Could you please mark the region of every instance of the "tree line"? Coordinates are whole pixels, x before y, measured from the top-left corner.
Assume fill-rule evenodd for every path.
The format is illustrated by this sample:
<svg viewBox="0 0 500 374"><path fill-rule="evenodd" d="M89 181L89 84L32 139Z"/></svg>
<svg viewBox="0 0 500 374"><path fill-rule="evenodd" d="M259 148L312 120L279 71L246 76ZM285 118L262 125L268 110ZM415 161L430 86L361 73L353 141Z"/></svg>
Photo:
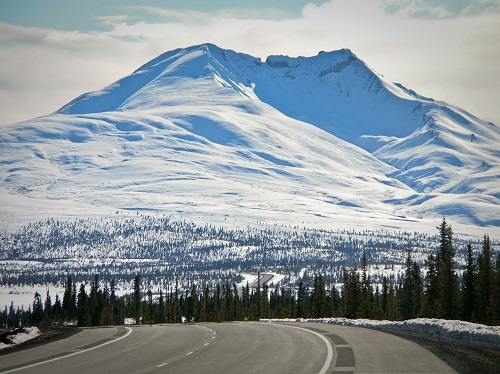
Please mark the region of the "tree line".
<svg viewBox="0 0 500 374"><path fill-rule="evenodd" d="M166 290L151 291L142 289L141 275L136 275L133 281L133 293L117 297L115 282L100 282L97 274L90 284L90 291L83 282L77 287L71 276L67 276L63 300L56 296L54 303L48 291L44 301L39 293L35 294L33 305L27 310L11 307L0 313L0 323L5 326L36 325L76 321L78 326L120 325L128 318L137 324L162 323L176 323L185 321L214 322L245 320L257 320L261 318L312 318L335 317L399 320L421 317L451 319L458 319L493 325L500 325L500 252L494 262L489 236L484 236L481 252L475 259L471 243L467 247L467 264L458 272L454 259L453 231L444 218L439 228L439 249L427 257L425 272L412 257L412 245L408 244L404 275L398 280L384 275L381 284L374 284L371 278L366 253L363 252L361 268L343 269L343 280L341 284L326 282L321 274L315 274L312 284L299 283L295 286L280 286L272 288L260 282L261 278L259 273L255 287L246 286L242 288L228 282L217 282L215 286L194 284L188 289L180 289L178 283Z"/></svg>

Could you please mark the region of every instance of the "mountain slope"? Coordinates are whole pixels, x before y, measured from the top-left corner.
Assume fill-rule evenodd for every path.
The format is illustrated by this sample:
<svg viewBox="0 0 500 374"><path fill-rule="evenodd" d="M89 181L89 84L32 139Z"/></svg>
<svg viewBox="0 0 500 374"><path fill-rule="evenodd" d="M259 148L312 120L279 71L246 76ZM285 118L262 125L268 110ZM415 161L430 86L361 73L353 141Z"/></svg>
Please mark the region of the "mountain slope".
<svg viewBox="0 0 500 374"><path fill-rule="evenodd" d="M84 94L51 115L2 128L0 134L2 179L0 183L4 226L33 219L33 206L39 210L36 216L108 215L130 211L152 211L209 221L235 220L242 223L308 224L323 227L337 226L412 228L418 222L421 227L434 229L435 221L446 215L463 224L499 226L500 188L497 144L500 140L498 129L457 108L419 96L404 87L387 82L347 49L307 58L270 57L265 61L208 44L168 52L149 62L130 75L100 91Z"/></svg>

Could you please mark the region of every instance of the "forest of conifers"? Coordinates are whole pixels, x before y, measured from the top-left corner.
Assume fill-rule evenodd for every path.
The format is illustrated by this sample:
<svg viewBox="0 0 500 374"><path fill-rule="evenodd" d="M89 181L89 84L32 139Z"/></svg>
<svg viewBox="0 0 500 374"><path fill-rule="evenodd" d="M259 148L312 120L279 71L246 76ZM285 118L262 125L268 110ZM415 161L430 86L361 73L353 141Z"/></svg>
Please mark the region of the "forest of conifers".
<svg viewBox="0 0 500 374"><path fill-rule="evenodd" d="M439 228L439 250L426 259L427 271L424 277L419 266L412 258L412 247L408 246L404 274L397 282L392 278L384 277L380 286L374 285L368 272L367 255L363 252L361 268L343 269L343 284L339 287L324 281L322 274L315 275L312 286L299 283L297 287L282 287L270 288L267 284L261 285L259 279L255 287L246 286L242 288L228 282L202 286L192 285L190 289L180 290L177 285L153 294L151 289L142 289L141 275L135 275L132 294L117 297L115 282L102 282L95 275L88 293L84 282L78 288L71 276L67 276L63 300L57 296L53 302L48 291L44 301L39 293L35 294L33 304L28 309L9 307L0 313L1 326L12 327L29 325L60 324L76 321L77 326L120 325L131 319L136 323L179 323L184 321L205 322L216 322L242 320L257 320L261 318L305 318L338 317L398 320L425 317L463 320L493 325L500 324L500 254L493 260L489 236L484 236L481 253L475 258L470 244L467 249L467 262L460 278L455 268L452 230L444 218Z"/></svg>

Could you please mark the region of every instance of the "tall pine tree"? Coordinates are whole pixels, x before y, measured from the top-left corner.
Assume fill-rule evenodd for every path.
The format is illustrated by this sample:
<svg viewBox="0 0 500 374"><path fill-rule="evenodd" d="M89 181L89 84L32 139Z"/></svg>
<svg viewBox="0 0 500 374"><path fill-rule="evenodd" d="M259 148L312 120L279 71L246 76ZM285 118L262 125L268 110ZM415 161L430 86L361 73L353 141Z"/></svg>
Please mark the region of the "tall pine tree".
<svg viewBox="0 0 500 374"><path fill-rule="evenodd" d="M439 290L438 313L438 317L446 319L454 319L456 316L458 301L458 280L454 268L454 262L455 252L453 246L453 231L444 218L440 226L439 225L440 245L437 261L437 271Z"/></svg>

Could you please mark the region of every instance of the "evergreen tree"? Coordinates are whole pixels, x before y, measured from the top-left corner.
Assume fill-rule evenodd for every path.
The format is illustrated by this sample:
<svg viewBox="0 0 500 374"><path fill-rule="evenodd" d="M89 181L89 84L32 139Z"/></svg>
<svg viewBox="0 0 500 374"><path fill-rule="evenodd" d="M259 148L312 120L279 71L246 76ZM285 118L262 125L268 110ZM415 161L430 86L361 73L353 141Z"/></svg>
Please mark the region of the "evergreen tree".
<svg viewBox="0 0 500 374"><path fill-rule="evenodd" d="M78 326L86 327L91 325L91 321L90 308L87 301L88 297L85 288L85 284L81 283L79 292L77 296L77 320Z"/></svg>
<svg viewBox="0 0 500 374"><path fill-rule="evenodd" d="M471 321L474 313L474 307L476 294L475 287L475 268L473 256L473 252L471 242L467 246L467 262L464 273L462 278L461 295L461 319L467 321Z"/></svg>
<svg viewBox="0 0 500 374"><path fill-rule="evenodd" d="M383 276L382 283L381 305L382 318L384 319L388 319L389 317L389 282L386 276Z"/></svg>
<svg viewBox="0 0 500 374"><path fill-rule="evenodd" d="M492 293L493 273L490 242L489 236L485 235L483 241L482 251L478 257L477 289L477 296L475 310L475 314L476 322L483 323L488 323L488 314L490 306L490 298Z"/></svg>
<svg viewBox="0 0 500 374"><path fill-rule="evenodd" d="M140 324L142 315L141 314L141 277L138 275L136 275L133 280L133 313L135 321L136 324Z"/></svg>
<svg viewBox="0 0 500 374"><path fill-rule="evenodd" d="M60 321L62 317L62 305L58 294L56 294L55 300L53 305L52 308L52 319L55 321Z"/></svg>
<svg viewBox="0 0 500 374"><path fill-rule="evenodd" d="M34 300L33 303L32 322L35 326L36 325L41 323L44 317L44 314L41 295L37 292L35 292Z"/></svg>
<svg viewBox="0 0 500 374"><path fill-rule="evenodd" d="M311 300L312 298L312 318L320 318L326 316L326 291L324 282L321 274L314 276L314 286L312 295Z"/></svg>
<svg viewBox="0 0 500 374"><path fill-rule="evenodd" d="M329 295L329 311L330 311L329 315L334 317L342 315L341 314L341 300L339 291L336 289L335 284L331 284Z"/></svg>
<svg viewBox="0 0 500 374"><path fill-rule="evenodd" d="M65 320L69 320L75 317L74 314L75 308L76 306L74 305L75 299L73 293L73 284L72 277L68 276L65 283L65 290L63 296L62 307L63 317Z"/></svg>
<svg viewBox="0 0 500 374"><path fill-rule="evenodd" d="M197 320L196 312L197 306L197 300L196 285L193 285L191 289L190 295L186 297L186 317L188 321L195 320Z"/></svg>
<svg viewBox="0 0 500 374"><path fill-rule="evenodd" d="M431 253L426 261L428 269L425 279L425 294L421 310L421 317L436 317L438 308L437 307L439 299L439 289L437 268L437 264L438 258Z"/></svg>
<svg viewBox="0 0 500 374"><path fill-rule="evenodd" d="M497 253L496 264L494 273L494 277L493 290L491 294L490 301L490 323L495 326L500 325L500 253Z"/></svg>
<svg viewBox="0 0 500 374"><path fill-rule="evenodd" d="M307 295L306 294L306 289L302 281L300 281L297 296L297 310L296 317L299 318L307 318L305 307L306 302L305 301Z"/></svg>
<svg viewBox="0 0 500 374"><path fill-rule="evenodd" d="M241 320L241 298L240 298L236 284L233 284L233 296L232 300L230 314L231 312L231 320Z"/></svg>
<svg viewBox="0 0 500 374"><path fill-rule="evenodd" d="M371 279L368 273L368 263L366 253L367 252L363 251L362 258L362 273L360 289L360 294L359 317L366 318L372 318L373 312L373 289L371 283Z"/></svg>
<svg viewBox="0 0 500 374"><path fill-rule="evenodd" d="M401 293L400 305L399 309L403 319L410 319L418 317L421 306L422 284L420 269L417 263L412 260L412 250L411 245L408 245L407 250L407 255L405 271L401 285L400 291Z"/></svg>
<svg viewBox="0 0 500 374"><path fill-rule="evenodd" d="M438 317L446 319L452 319L456 316L458 296L458 280L454 268L454 252L452 238L453 233L451 228L443 217L443 220L439 227L440 237L440 246L438 258L437 269L439 292L438 313Z"/></svg>
<svg viewBox="0 0 500 374"><path fill-rule="evenodd" d="M155 321L157 323L164 323L165 321L165 304L163 294L161 288L159 291L159 297L158 310L157 315Z"/></svg>
<svg viewBox="0 0 500 374"><path fill-rule="evenodd" d="M360 286L360 280L358 272L355 266L349 275L345 269L344 272L344 282L343 297L344 317L349 318L358 318L358 314L360 302L360 295L361 291Z"/></svg>
<svg viewBox="0 0 500 374"><path fill-rule="evenodd" d="M98 326L100 323L100 314L102 309L100 304L101 304L99 289L99 281L97 273L94 277L94 279L91 283L91 289L89 297L87 301L88 308L90 313L90 326Z"/></svg>
<svg viewBox="0 0 500 374"><path fill-rule="evenodd" d="M52 303L50 293L48 288L47 287L46 298L44 304L44 319L48 322L50 322L52 319Z"/></svg>

